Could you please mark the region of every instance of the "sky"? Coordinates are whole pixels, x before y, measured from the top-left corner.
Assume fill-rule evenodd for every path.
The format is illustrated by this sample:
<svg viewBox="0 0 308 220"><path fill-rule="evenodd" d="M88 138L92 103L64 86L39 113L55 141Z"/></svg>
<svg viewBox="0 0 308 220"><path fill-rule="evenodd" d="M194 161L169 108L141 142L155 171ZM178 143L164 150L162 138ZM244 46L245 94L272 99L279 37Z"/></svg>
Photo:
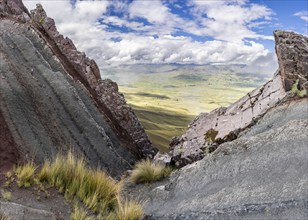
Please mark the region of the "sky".
<svg viewBox="0 0 308 220"><path fill-rule="evenodd" d="M180 64L215 65L244 64L250 67L251 71L272 75L278 67L274 45L273 30L280 29L293 31L307 35L308 24L308 3L304 0L116 0L112 1L40 0L22 0L29 10L35 8L36 3L41 3L49 16L54 18L58 29L60 33L72 39L79 50L83 51L97 62L99 66L103 67L133 64L166 64L175 63Z"/></svg>

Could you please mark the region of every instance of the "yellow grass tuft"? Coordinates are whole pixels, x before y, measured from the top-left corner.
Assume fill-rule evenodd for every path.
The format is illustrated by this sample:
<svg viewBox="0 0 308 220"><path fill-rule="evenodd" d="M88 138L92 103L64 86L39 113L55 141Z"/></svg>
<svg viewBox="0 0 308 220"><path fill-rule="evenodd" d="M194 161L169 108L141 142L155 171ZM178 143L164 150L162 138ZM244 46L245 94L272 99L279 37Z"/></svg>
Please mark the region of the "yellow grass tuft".
<svg viewBox="0 0 308 220"><path fill-rule="evenodd" d="M26 188L31 186L34 182L34 175L37 168L33 161L31 161L23 165L18 165L14 170L14 172L17 178L17 183L18 187L24 187Z"/></svg>
<svg viewBox="0 0 308 220"><path fill-rule="evenodd" d="M62 154L57 155L54 160L45 162L38 170L32 161L24 165L21 165L14 169L14 172L17 178L18 187L28 187L35 183L41 190L45 190L43 186L44 182L51 186L56 188L63 194L66 199L71 200L78 199L85 204L85 206L94 212L107 216L113 216L117 219L122 219L123 216L132 216L124 219L142 219L137 216L142 216L142 208L139 203L131 201L126 201L122 204L119 199L122 186L122 182L117 182L111 178L103 171L99 169L93 169L86 166L86 163L83 157L76 157L72 152L68 152L66 155ZM81 208L75 207L71 217L72 220L91 220L93 217L88 217L85 211Z"/></svg>
<svg viewBox="0 0 308 220"><path fill-rule="evenodd" d="M3 190L1 190L1 195L4 200L9 201L12 199L12 195L11 192Z"/></svg>
<svg viewBox="0 0 308 220"><path fill-rule="evenodd" d="M135 166L135 168L133 171L131 175L131 181L137 184L140 183L149 183L153 182L158 181L170 175L172 171L171 168L165 166L160 164L155 164L150 161L149 159L138 162Z"/></svg>
<svg viewBox="0 0 308 220"><path fill-rule="evenodd" d="M118 205L115 211L109 214L106 219L109 220L137 220L142 219L144 212L143 214L143 209L141 204L140 202L132 201L126 200L128 199L122 200L119 196L118 201Z"/></svg>
<svg viewBox="0 0 308 220"><path fill-rule="evenodd" d="M74 208L73 212L70 216L70 220L94 220L94 218L90 216L88 216L87 212L82 208L77 206L77 204Z"/></svg>

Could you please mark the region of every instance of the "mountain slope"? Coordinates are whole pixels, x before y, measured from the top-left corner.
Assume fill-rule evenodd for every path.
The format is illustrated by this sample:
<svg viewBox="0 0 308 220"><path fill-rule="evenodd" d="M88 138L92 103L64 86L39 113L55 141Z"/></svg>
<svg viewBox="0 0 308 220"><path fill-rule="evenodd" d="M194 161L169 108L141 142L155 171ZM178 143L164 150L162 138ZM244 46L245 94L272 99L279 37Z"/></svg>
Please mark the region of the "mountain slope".
<svg viewBox="0 0 308 220"><path fill-rule="evenodd" d="M289 101L269 111L256 125L241 133L239 138L231 142L224 143L212 154L207 156L202 160L186 166L172 174L170 180L149 186L139 186L129 190L131 194L146 201L145 210L148 219L179 219L183 220L198 219L307 219L308 193L308 176L307 172L308 162L308 150L307 146L308 140L308 99L302 99L295 101Z"/></svg>
<svg viewBox="0 0 308 220"><path fill-rule="evenodd" d="M118 92L117 84L109 80L102 80L96 63L77 50L72 41L59 34L52 19L48 17L40 4L29 14L20 0L5 1L0 0L0 115L5 124L1 125L1 139L11 138L6 142L1 142L1 149L8 149L1 153L1 170L10 163L18 163L18 160L34 158L36 162L41 162L54 156L59 152L66 151L71 148L79 154L84 155L91 165L104 168L113 176L118 176L125 170L130 168L137 159L147 157L152 158L157 151L151 144L143 128L132 109L127 105L124 96ZM10 154L13 148L20 157L4 156Z"/></svg>

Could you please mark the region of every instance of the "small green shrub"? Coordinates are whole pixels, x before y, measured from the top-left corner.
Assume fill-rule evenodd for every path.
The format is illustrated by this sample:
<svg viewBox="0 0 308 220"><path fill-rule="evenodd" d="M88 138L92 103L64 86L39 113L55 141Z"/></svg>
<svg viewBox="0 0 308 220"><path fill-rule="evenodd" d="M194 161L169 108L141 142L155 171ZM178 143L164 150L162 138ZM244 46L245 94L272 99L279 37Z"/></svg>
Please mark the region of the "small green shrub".
<svg viewBox="0 0 308 220"><path fill-rule="evenodd" d="M165 167L164 165L152 163L149 159L138 162L135 166L135 168L131 175L131 181L137 184L140 183L149 183L157 181L162 179L170 175L172 171L173 170L169 167Z"/></svg>
<svg viewBox="0 0 308 220"><path fill-rule="evenodd" d="M1 190L1 195L4 200L9 201L12 199L12 195L11 192L3 190Z"/></svg>
<svg viewBox="0 0 308 220"><path fill-rule="evenodd" d="M18 165L14 170L14 172L17 178L17 183L18 187L24 187L26 188L31 186L34 182L34 175L37 168L32 160L29 162L23 165Z"/></svg>
<svg viewBox="0 0 308 220"><path fill-rule="evenodd" d="M307 95L306 89L300 90L298 89L299 79L297 79L295 83L292 85L291 92L296 95L300 97L305 97L303 96Z"/></svg>

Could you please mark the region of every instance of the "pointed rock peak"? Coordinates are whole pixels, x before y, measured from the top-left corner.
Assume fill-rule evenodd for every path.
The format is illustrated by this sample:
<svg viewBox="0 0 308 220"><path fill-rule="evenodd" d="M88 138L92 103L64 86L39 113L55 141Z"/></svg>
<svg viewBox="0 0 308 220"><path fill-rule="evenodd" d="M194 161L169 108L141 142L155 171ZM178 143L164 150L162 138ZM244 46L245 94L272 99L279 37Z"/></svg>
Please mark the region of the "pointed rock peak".
<svg viewBox="0 0 308 220"><path fill-rule="evenodd" d="M19 19L25 20L27 16L28 17L29 17L29 13L27 9L24 5L22 1L23 0L0 0L0 17L9 16L13 16Z"/></svg>
<svg viewBox="0 0 308 220"><path fill-rule="evenodd" d="M292 32L277 30L274 33L276 44L275 46L279 64L280 72L284 85L285 91L290 91L293 85L297 84L297 90L308 90L308 40L307 36L305 36Z"/></svg>

